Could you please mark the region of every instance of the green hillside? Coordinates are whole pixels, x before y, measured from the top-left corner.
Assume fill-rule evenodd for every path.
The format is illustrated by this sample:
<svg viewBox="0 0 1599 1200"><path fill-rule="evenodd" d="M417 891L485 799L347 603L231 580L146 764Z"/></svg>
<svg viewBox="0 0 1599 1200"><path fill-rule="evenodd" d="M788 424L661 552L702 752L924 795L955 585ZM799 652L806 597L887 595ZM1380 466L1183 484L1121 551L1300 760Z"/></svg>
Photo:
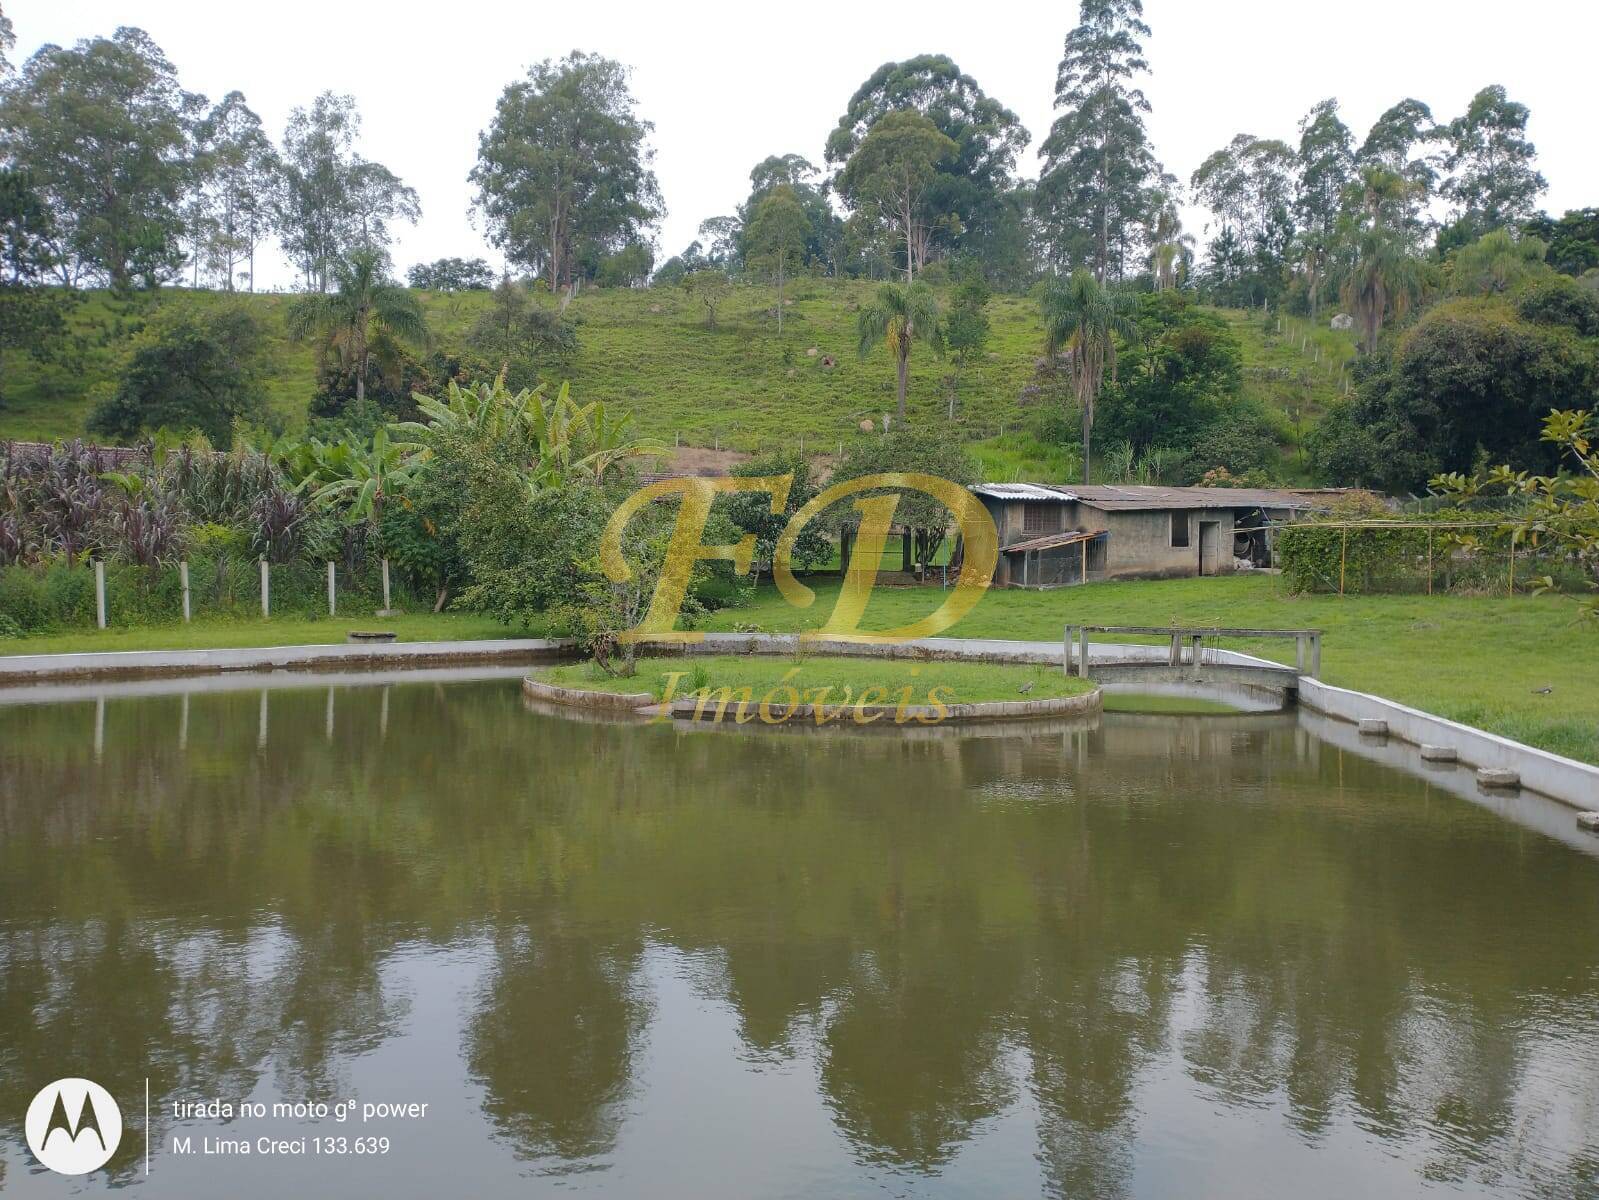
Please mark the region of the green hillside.
<svg viewBox="0 0 1599 1200"><path fill-rule="evenodd" d="M782 334L776 328L774 291L767 287L740 285L719 310L717 328L707 328L698 302L677 288L585 290L567 310L577 323L578 351L565 367L551 367L554 378L570 378L577 395L630 409L644 432L676 445L751 451L804 441L817 452L829 453L894 407L894 370L885 348L859 359L854 331L857 311L876 285L859 281L801 280L789 286ZM992 332L987 353L961 371L955 425L993 476L1054 477L1063 470L1060 452L1032 437L1039 406L1027 397L1042 336L1036 303L1026 296L996 295L989 304ZM220 302L216 293L169 290L156 297L119 301L95 292L73 314L79 364L43 366L14 357L6 364L0 438L45 440L80 435L96 391L112 385L120 353L152 304ZM1297 420L1312 421L1339 389L1332 355L1353 352L1348 336L1321 330L1324 365L1300 349L1296 333L1267 333L1258 313L1228 313L1228 320L1244 345L1245 388ZM314 350L287 337L283 321L290 295L240 296L259 312L270 335L268 385L271 407L290 430L303 426L314 383ZM457 346L490 297L478 292L447 296L419 292L438 345ZM919 348L912 361L911 408L917 416L947 420L951 364Z"/></svg>

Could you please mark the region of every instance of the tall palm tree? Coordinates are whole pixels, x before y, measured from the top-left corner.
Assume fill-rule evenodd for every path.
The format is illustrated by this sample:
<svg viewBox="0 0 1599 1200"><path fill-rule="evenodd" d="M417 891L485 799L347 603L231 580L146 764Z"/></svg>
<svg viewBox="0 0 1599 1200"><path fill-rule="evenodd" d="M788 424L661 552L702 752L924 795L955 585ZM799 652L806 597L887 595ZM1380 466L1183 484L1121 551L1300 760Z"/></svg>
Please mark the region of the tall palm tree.
<svg viewBox="0 0 1599 1200"><path fill-rule="evenodd" d="M328 348L338 353L342 365L355 368L357 401L364 401L366 379L375 357L381 365L398 354L397 339L424 344L429 336L421 308L409 290L387 278L383 254L375 249L358 248L332 266L335 288L333 293L305 296L289 312L289 329L296 338L319 333L327 338Z"/></svg>
<svg viewBox="0 0 1599 1200"><path fill-rule="evenodd" d="M894 357L897 375L897 421L903 422L906 412L909 361L913 343L918 340L925 341L937 356L942 354L943 345L938 302L931 288L923 281L902 285L887 282L881 285L874 300L860 310L857 323L860 356L864 359L879 342L885 342Z"/></svg>
<svg viewBox="0 0 1599 1200"><path fill-rule="evenodd" d="M1053 280L1042 300L1046 339L1046 355L1051 362L1064 353L1067 357L1067 368L1081 413L1083 449L1083 483L1090 482L1091 433L1097 397L1108 369L1114 381L1117 361L1115 335L1130 338L1135 334L1131 316L1136 300L1128 293L1104 286L1086 269L1077 269L1067 281Z"/></svg>
<svg viewBox="0 0 1599 1200"><path fill-rule="evenodd" d="M1370 354L1375 348L1387 316L1402 317L1420 293L1422 284L1420 264L1409 253L1400 236L1376 225L1359 236L1353 262L1344 272L1340 297L1361 324L1361 349Z"/></svg>
<svg viewBox="0 0 1599 1200"><path fill-rule="evenodd" d="M1183 232L1181 218L1174 200L1168 198L1160 207L1149 231L1151 248L1150 263L1157 291L1173 290L1191 262L1195 240L1191 234Z"/></svg>

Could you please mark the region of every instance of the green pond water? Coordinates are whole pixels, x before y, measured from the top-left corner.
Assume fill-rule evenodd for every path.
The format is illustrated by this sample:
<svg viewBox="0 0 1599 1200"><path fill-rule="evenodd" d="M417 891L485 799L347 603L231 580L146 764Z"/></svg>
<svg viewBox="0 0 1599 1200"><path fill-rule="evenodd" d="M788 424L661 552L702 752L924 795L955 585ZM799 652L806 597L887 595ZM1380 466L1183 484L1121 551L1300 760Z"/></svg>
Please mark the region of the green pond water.
<svg viewBox="0 0 1599 1200"><path fill-rule="evenodd" d="M461 682L194 681L0 706L0 1191L9 1196L92 1194L117 1186L147 1197L746 1197L1593 1196L1599 1185L1599 840L1552 834L1316 736L1295 716L1105 715L1083 723L892 735L614 724L530 710L512 674ZM42 1086L67 1075L95 1079L118 1100L125 1134L106 1168L76 1180L43 1171L25 1146L23 1113ZM361 1115L374 1103L427 1105L419 1115ZM231 1120L179 1108L211 1100L235 1106Z"/></svg>

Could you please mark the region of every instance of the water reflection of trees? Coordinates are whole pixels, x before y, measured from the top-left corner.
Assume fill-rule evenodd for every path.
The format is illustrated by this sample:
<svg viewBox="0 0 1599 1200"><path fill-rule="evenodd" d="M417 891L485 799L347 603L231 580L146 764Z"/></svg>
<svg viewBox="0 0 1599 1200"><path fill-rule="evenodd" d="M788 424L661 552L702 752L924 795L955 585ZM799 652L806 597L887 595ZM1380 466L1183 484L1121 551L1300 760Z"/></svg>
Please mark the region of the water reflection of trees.
<svg viewBox="0 0 1599 1200"><path fill-rule="evenodd" d="M468 1022L466 1057L493 1126L526 1156L581 1168L615 1147L648 1015L640 954L650 938L702 956L754 1053L798 1055L797 1029L817 1027L821 1089L860 1159L934 1171L1025 1089L1037 1107L1042 1167L1060 1195L1118 1195L1129 1189L1146 1069L1176 1054L1191 1085L1222 1107L1283 1104L1297 1136L1315 1144L1341 1117L1416 1151L1430 1177L1471 1179L1507 1172L1570 1181L1596 1165L1547 1125L1550 1094L1530 1061L1561 1037L1593 1060L1599 931L1565 918L1599 901L1593 865L1555 844L1303 739L1283 724L1124 720L1032 738L892 740L686 734L530 717L504 684L471 689L393 688L385 732L375 693L340 692L332 742L321 692L275 693L264 748L253 693L196 698L180 751L174 700L110 704L100 761L87 748L88 706L0 711L0 1111L20 1114L32 1089L71 1056L165 1093L245 1095L270 1062L282 1091L316 1095L336 1088L342 1060L400 1027L404 1000L384 994L383 962L402 943L488 937L495 961ZM1591 1072L1585 1095L1557 1097L1560 1105L1599 1107Z"/></svg>

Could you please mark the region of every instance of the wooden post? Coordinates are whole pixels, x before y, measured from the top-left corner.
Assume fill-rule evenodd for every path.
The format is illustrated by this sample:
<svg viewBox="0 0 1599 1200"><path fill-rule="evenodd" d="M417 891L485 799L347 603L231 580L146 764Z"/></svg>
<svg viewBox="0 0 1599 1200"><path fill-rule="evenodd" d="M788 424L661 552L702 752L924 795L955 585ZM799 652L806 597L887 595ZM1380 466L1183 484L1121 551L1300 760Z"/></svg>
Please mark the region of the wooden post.
<svg viewBox="0 0 1599 1200"><path fill-rule="evenodd" d="M191 595L189 565L187 561L180 561L179 568L182 610L182 618L185 624L191 621Z"/></svg>
<svg viewBox="0 0 1599 1200"><path fill-rule="evenodd" d="M331 617L336 615L336 576L335 561L329 560L326 565L328 610Z"/></svg>
<svg viewBox="0 0 1599 1200"><path fill-rule="evenodd" d="M381 568L383 603L383 608L386 614L391 610L391 598L390 565L386 556L381 559Z"/></svg>
<svg viewBox="0 0 1599 1200"><path fill-rule="evenodd" d="M98 559L94 560L94 569L96 597L97 628L104 630L107 626L107 616L105 582L105 569L103 560Z"/></svg>
<svg viewBox="0 0 1599 1200"><path fill-rule="evenodd" d="M260 573L260 593L262 618L270 618L270 570L269 565L265 557L261 557L259 561Z"/></svg>
<svg viewBox="0 0 1599 1200"><path fill-rule="evenodd" d="M1427 594L1431 596L1433 589L1433 528L1429 525L1427 531L1427 561L1428 567Z"/></svg>
<svg viewBox="0 0 1599 1200"><path fill-rule="evenodd" d="M1088 580L1087 569L1087 559L1088 539L1084 538L1081 542L1081 582L1086 584Z"/></svg>
<svg viewBox="0 0 1599 1200"><path fill-rule="evenodd" d="M1514 592L1515 566L1515 544L1514 537L1512 537L1509 552L1509 579L1508 594L1513 596Z"/></svg>
<svg viewBox="0 0 1599 1200"><path fill-rule="evenodd" d="M1345 576L1347 549L1348 530L1346 525L1341 530L1341 541L1339 587L1339 594L1343 596L1345 588Z"/></svg>

